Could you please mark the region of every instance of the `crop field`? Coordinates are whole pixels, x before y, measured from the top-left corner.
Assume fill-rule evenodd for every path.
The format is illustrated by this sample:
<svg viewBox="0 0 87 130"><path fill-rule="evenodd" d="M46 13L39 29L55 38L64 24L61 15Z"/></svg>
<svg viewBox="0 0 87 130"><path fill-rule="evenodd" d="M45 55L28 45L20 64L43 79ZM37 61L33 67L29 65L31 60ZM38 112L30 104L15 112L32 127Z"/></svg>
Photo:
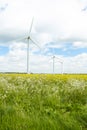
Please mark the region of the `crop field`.
<svg viewBox="0 0 87 130"><path fill-rule="evenodd" d="M0 130L87 130L87 75L70 75L46 74L0 74Z"/></svg>

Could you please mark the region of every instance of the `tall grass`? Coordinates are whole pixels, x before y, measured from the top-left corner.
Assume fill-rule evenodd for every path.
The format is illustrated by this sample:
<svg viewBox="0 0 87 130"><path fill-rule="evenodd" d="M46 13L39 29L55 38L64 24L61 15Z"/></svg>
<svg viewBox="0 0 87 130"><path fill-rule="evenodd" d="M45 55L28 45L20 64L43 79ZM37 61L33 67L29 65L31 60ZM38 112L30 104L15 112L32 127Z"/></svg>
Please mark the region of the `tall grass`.
<svg viewBox="0 0 87 130"><path fill-rule="evenodd" d="M87 76L85 75L33 75L29 75L23 74L25 75L8 74L10 75L0 75L0 130L87 130Z"/></svg>

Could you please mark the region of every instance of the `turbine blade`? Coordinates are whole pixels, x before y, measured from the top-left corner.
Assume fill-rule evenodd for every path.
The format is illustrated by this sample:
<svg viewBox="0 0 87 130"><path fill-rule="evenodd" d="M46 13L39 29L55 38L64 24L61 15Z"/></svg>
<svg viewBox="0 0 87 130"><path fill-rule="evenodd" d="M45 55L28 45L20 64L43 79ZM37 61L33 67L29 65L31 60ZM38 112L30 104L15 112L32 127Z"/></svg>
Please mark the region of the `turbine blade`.
<svg viewBox="0 0 87 130"><path fill-rule="evenodd" d="M17 42L22 41L28 38L26 37L22 38L16 39L14 40L9 41L11 42Z"/></svg>
<svg viewBox="0 0 87 130"><path fill-rule="evenodd" d="M34 20L34 18L33 16L31 23L29 33L29 37L32 29L33 22Z"/></svg>
<svg viewBox="0 0 87 130"><path fill-rule="evenodd" d="M23 37L25 38L21 38L14 41L22 41L26 39L27 39L27 37Z"/></svg>
<svg viewBox="0 0 87 130"><path fill-rule="evenodd" d="M33 43L34 44L40 49L41 49L41 48L35 41L30 38L30 39Z"/></svg>
<svg viewBox="0 0 87 130"><path fill-rule="evenodd" d="M47 60L50 61L51 61L55 58L54 55L51 55L49 59Z"/></svg>
<svg viewBox="0 0 87 130"><path fill-rule="evenodd" d="M59 60L59 62L63 63L63 60L57 57L54 57Z"/></svg>

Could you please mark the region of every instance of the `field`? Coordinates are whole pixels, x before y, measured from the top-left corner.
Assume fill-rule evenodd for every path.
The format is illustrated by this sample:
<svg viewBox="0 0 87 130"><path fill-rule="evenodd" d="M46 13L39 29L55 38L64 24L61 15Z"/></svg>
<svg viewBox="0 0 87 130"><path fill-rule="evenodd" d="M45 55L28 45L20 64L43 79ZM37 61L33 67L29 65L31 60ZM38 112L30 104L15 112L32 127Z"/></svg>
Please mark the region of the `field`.
<svg viewBox="0 0 87 130"><path fill-rule="evenodd" d="M52 74L54 75L48 74L0 74L0 130L87 130L87 75L62 75Z"/></svg>

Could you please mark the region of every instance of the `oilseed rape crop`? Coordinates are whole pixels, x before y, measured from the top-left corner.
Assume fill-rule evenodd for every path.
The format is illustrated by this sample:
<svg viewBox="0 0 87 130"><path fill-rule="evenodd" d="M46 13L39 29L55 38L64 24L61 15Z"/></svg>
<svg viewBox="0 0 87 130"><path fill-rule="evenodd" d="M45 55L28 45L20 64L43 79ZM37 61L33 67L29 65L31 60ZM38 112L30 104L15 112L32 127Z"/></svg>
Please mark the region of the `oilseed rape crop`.
<svg viewBox="0 0 87 130"><path fill-rule="evenodd" d="M67 75L49 74L0 74L0 130L87 130L87 75L71 75L65 74Z"/></svg>

